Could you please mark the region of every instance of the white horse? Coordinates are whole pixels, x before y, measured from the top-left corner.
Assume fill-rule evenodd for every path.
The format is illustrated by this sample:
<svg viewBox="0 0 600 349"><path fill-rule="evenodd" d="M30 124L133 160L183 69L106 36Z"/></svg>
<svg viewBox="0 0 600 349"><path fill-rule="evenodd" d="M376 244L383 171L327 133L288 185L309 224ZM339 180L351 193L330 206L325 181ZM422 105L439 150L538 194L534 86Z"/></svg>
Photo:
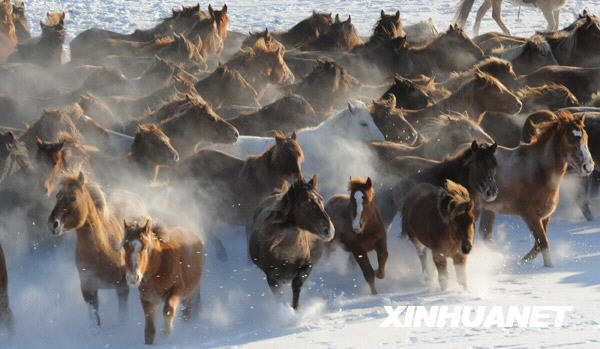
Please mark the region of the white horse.
<svg viewBox="0 0 600 349"><path fill-rule="evenodd" d="M365 104L360 101L352 101L346 109L324 121L316 127L302 129L297 132L297 141L306 156L302 167L303 173L307 178L318 172L320 190L326 188L344 190L349 176L360 175L366 177L372 174L367 165L371 157L367 142L385 140L384 136L375 123ZM242 158L262 153L270 146L274 144L274 138L270 137L241 136L235 143L228 145L220 144L209 147L220 150Z"/></svg>
<svg viewBox="0 0 600 349"><path fill-rule="evenodd" d="M547 30L554 31L558 30L560 13L561 9L567 2L567 0L508 0L520 6L539 8L542 12L548 24ZM474 36L479 35L480 24L487 11L492 7L492 16L498 25L506 35L512 35L509 29L502 20L502 4L503 0L484 0L484 2L478 11L474 27ZM453 22L459 25L460 27L464 27L470 11L474 3L474 0L462 0L459 4Z"/></svg>

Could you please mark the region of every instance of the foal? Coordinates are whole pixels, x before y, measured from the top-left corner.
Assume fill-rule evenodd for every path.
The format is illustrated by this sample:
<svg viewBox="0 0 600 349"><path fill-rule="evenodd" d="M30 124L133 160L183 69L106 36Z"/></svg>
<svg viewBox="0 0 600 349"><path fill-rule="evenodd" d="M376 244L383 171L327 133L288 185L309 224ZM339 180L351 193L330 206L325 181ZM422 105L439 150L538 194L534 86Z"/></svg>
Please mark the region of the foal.
<svg viewBox="0 0 600 349"><path fill-rule="evenodd" d="M377 294L374 277L382 279L385 275L385 264L388 258L387 243L387 233L374 200L373 182L369 176L366 181L358 177L349 181L348 187L351 195L343 194L334 195L326 204L325 209L333 222L336 232L333 243L341 245L344 250L352 253L361 268L365 279L369 285L372 294ZM378 271L374 272L367 255L371 250L376 250L378 262Z"/></svg>
<svg viewBox="0 0 600 349"><path fill-rule="evenodd" d="M86 181L84 174L80 172L78 176L69 176L62 180L57 198L56 204L48 219L48 226L52 234L58 236L69 230L75 230L77 234L77 240L75 250L75 262L79 274L81 289L84 300L91 308L91 314L97 325L101 325L98 310L98 289L116 289L118 297L120 318L124 318L126 314L126 307L129 291L125 278L125 263L122 251L116 251L115 247L123 240L123 228L114 215L109 211L103 194L97 184Z"/></svg>
<svg viewBox="0 0 600 349"><path fill-rule="evenodd" d="M194 232L181 228L171 228L168 232L159 224L152 224L149 218L144 225L124 223L125 234L122 246L125 252L126 278L130 286L139 288L141 302L145 315L145 344L152 344L155 336L155 328L154 321L156 310L162 300L165 304L163 310L165 325L164 335L168 336L172 333L174 317L180 301L184 303L183 317L186 321L191 318L193 309L199 301L199 291L198 287L202 274L204 262L204 245L202 239Z"/></svg>
<svg viewBox="0 0 600 349"><path fill-rule="evenodd" d="M293 297L292 308L298 309L301 288L308 277L313 267L321 257L325 242L331 241L334 237L335 229L323 206L323 199L317 191L317 179L316 175L306 183L301 177L293 183L289 189L285 181L280 192L274 194L265 199L258 207L255 213L253 222L247 231L249 255L252 260L265 274L272 292L279 297L281 284L291 280L292 284Z"/></svg>
<svg viewBox="0 0 600 349"><path fill-rule="evenodd" d="M415 246L422 266L423 274L426 270L426 257L425 248L431 249L438 274L439 283L442 290L446 290L448 274L446 267L447 258L452 258L456 270L458 282L467 290L465 267L468 255L472 248L474 236L474 224L475 218L473 214L473 203L466 188L447 179L444 187L423 183L414 188L407 196L402 208L402 235L407 236Z"/></svg>

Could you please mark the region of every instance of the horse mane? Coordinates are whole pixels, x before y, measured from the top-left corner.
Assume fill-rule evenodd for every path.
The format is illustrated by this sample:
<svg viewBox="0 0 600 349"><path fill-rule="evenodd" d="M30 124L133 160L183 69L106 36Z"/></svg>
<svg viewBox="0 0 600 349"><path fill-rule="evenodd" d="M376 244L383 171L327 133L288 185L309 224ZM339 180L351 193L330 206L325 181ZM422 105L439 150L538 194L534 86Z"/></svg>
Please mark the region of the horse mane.
<svg viewBox="0 0 600 349"><path fill-rule="evenodd" d="M538 113L546 113L550 120L538 123L534 123L531 121L529 121L530 125L534 127L534 133L531 137L529 144L533 144L544 141L551 136L554 132L559 131L566 128L566 126L572 123L577 122L581 122L580 126L583 127L582 120L575 117L570 112L565 110L562 110L557 113L553 113L550 111L538 111Z"/></svg>
<svg viewBox="0 0 600 349"><path fill-rule="evenodd" d="M137 238L142 228L145 228L146 224L151 224L151 229L152 237L164 243L169 242L170 238L169 232L165 225L164 225L162 221L153 219L149 217L142 217L132 223L127 223L127 227L126 227L123 241L131 240L135 236Z"/></svg>
<svg viewBox="0 0 600 349"><path fill-rule="evenodd" d="M545 90L558 90L562 92L567 96L572 94L570 90L566 86L556 83L552 82L536 87L526 86L522 88L516 93L519 99L526 99L533 96L542 96Z"/></svg>
<svg viewBox="0 0 600 349"><path fill-rule="evenodd" d="M423 44L419 46L415 46L410 49L416 51L422 51L422 50L435 47L438 43L444 40L446 36L454 35L455 36L460 36L468 38L464 32L463 29L456 25L450 25L449 29L440 35L432 38Z"/></svg>
<svg viewBox="0 0 600 349"><path fill-rule="evenodd" d="M450 198L452 203L453 201L456 207L461 204L470 202L471 200L468 190L463 186L452 181L446 178L445 187L445 191Z"/></svg>
<svg viewBox="0 0 600 349"><path fill-rule="evenodd" d="M99 185L86 179L84 186L91 198L101 218L107 219L110 214L109 208L107 204L105 196ZM64 175L60 181L59 186L62 188L68 187L79 182L78 176L79 172L77 174L73 173L68 173Z"/></svg>
<svg viewBox="0 0 600 349"><path fill-rule="evenodd" d="M479 62L472 68L466 71L462 72L451 72L451 78L462 78L473 75L477 71L485 72L489 74L492 72L502 71L511 72L513 71L512 63L508 60L501 58L492 56L483 60Z"/></svg>
<svg viewBox="0 0 600 349"><path fill-rule="evenodd" d="M531 38L528 38L524 44L519 45L515 47L506 48L502 47L496 48L492 50L492 55L500 57L508 61L512 61L519 57L523 54L529 50L535 49L543 55L552 54L552 50L550 45L542 35L536 35Z"/></svg>
<svg viewBox="0 0 600 349"><path fill-rule="evenodd" d="M466 113L461 113L455 112L451 114L443 114L436 118L429 118L423 128L422 134L427 138L430 138L441 133L442 130L452 124L458 125L459 124L470 124L475 127L478 126L477 123L471 120Z"/></svg>
<svg viewBox="0 0 600 349"><path fill-rule="evenodd" d="M369 39L369 42L375 42L382 41L389 38L394 38L402 34L402 20L398 16L398 27L393 29L399 29L400 33L389 31L387 24L396 22L396 15L394 14L391 15L387 14L382 10L380 17L375 24L373 29L373 33Z"/></svg>
<svg viewBox="0 0 600 349"><path fill-rule="evenodd" d="M566 58L569 58L576 49L579 32L580 29L588 29L592 26L596 26L600 32L600 19L586 12L584 12L572 25L565 29L554 33L551 33L545 36L547 40L558 42L556 51L564 54Z"/></svg>

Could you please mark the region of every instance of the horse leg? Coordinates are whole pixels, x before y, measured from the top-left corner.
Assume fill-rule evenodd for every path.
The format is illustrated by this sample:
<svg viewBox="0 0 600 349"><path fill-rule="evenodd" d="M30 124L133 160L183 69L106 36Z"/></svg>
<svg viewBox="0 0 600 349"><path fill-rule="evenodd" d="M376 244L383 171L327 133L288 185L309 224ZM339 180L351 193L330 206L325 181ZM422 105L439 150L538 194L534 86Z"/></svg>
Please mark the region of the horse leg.
<svg viewBox="0 0 600 349"><path fill-rule="evenodd" d="M558 8L556 8L552 11L554 20L554 28L552 28L552 31L557 31L560 23L559 20L561 9L559 6Z"/></svg>
<svg viewBox="0 0 600 349"><path fill-rule="evenodd" d="M145 339L145 344L153 344L156 330L154 323L156 310L158 306L158 303L153 303L142 299L142 305L145 316L145 329L144 333Z"/></svg>
<svg viewBox="0 0 600 349"><path fill-rule="evenodd" d="M377 290L375 286L375 274L373 269L370 263L367 253L364 251L359 251L355 250L351 252L358 263L362 271L363 275L365 279L369 285L372 294L377 294Z"/></svg>
<svg viewBox="0 0 600 349"><path fill-rule="evenodd" d="M466 266L467 256L459 253L453 257L453 263L455 268L457 279L460 285L466 290L468 289L467 285L466 272Z"/></svg>
<svg viewBox="0 0 600 349"><path fill-rule="evenodd" d="M216 226L216 222L212 219L211 222L207 224L206 228L206 232L207 238L211 243L214 247L216 252L216 256L219 261L227 261L228 258L226 250L221 240L215 235L214 231Z"/></svg>
<svg viewBox="0 0 600 349"><path fill-rule="evenodd" d="M426 248L417 238L411 237L410 238L411 241L415 247L418 256L422 267L422 273L424 276L426 281L428 281L432 278L428 277L426 265L427 267L427 255L426 251L428 250Z"/></svg>
<svg viewBox="0 0 600 349"><path fill-rule="evenodd" d="M591 212L588 191L587 189L590 176L587 177L584 177L577 179L575 192L576 201L577 205L588 222L593 220L593 216Z"/></svg>
<svg viewBox="0 0 600 349"><path fill-rule="evenodd" d="M386 237L384 237L380 239L375 248L377 255L378 265L378 269L376 273L376 277L382 280L385 276L385 265L388 258L387 241Z"/></svg>
<svg viewBox="0 0 600 349"><path fill-rule="evenodd" d="M168 337L172 334L173 328L173 323L180 300L180 296L171 294L166 300L163 310L163 315L165 326L163 333L164 337Z"/></svg>
<svg viewBox="0 0 600 349"><path fill-rule="evenodd" d="M182 310L182 317L184 321L188 321L192 319L192 318L197 312L199 308L201 296L200 295L200 289L198 288L191 293L188 297L182 300L182 303L184 307Z"/></svg>
<svg viewBox="0 0 600 349"><path fill-rule="evenodd" d="M479 36L480 26L483 18L487 12L492 6L491 4L492 0L485 0L484 2L479 9L477 13L476 18L473 29L474 35L475 36Z"/></svg>
<svg viewBox="0 0 600 349"><path fill-rule="evenodd" d="M438 272L438 280L442 291L446 290L448 281L447 260L447 256L443 254L438 251L433 251L432 249L434 263Z"/></svg>
<svg viewBox="0 0 600 349"><path fill-rule="evenodd" d="M495 212L488 210L483 209L480 216L479 231L485 242L491 242L493 238L493 225L495 221Z"/></svg>
<svg viewBox="0 0 600 349"><path fill-rule="evenodd" d="M549 242L546 235L546 231L543 226L549 224L549 217L544 219L545 223L538 218L523 218L531 231L534 238L534 245L532 249L522 258L523 262L529 262L533 260L541 250L544 260L544 266L549 267L553 267L551 260L549 250Z"/></svg>
<svg viewBox="0 0 600 349"><path fill-rule="evenodd" d="M118 299L118 303L119 319L121 323L123 323L127 321L128 317L128 312L127 305L128 301L129 289L128 287L120 287L122 288L117 288L116 291Z"/></svg>
<svg viewBox="0 0 600 349"><path fill-rule="evenodd" d="M90 316L93 322L95 320L96 325L101 328L101 323L98 310L99 306L98 295L98 290L90 290L86 289L82 286L81 290L84 301L88 304L90 312Z"/></svg>
<svg viewBox="0 0 600 349"><path fill-rule="evenodd" d="M557 26L552 8L549 6L545 6L540 8L548 24L547 29L548 31L552 31Z"/></svg>
<svg viewBox="0 0 600 349"><path fill-rule="evenodd" d="M273 294L278 302L282 302L282 298L281 285L278 280L274 279L267 275L267 281L270 288Z"/></svg>
<svg viewBox="0 0 600 349"><path fill-rule="evenodd" d="M511 33L509 29L504 23L502 19L502 1L504 0L492 0L492 17L496 22L503 32L507 35L511 35Z"/></svg>
<svg viewBox="0 0 600 349"><path fill-rule="evenodd" d="M301 289L304 283L308 277L312 269L312 264L307 264L300 269L292 281L292 287L293 297L292 306L294 310L297 310L299 303L299 298Z"/></svg>

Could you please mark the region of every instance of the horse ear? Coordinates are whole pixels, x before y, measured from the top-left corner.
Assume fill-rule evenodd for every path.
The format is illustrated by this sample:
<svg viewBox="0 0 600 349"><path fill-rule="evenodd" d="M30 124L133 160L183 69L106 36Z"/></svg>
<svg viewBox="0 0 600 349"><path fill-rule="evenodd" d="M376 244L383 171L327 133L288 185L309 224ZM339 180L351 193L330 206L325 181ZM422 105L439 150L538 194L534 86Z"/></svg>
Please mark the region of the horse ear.
<svg viewBox="0 0 600 349"><path fill-rule="evenodd" d="M398 9L395 14L395 18L398 19L400 18L400 12Z"/></svg>
<svg viewBox="0 0 600 349"><path fill-rule="evenodd" d="M125 230L126 230L130 227L125 218L123 218L123 226Z"/></svg>
<svg viewBox="0 0 600 349"><path fill-rule="evenodd" d="M366 181L367 188L372 188L373 186L372 180L370 176L369 176Z"/></svg>
<svg viewBox="0 0 600 349"><path fill-rule="evenodd" d="M295 141L296 139L297 141L297 136L296 131L293 131L292 136L291 134L291 139Z"/></svg>
<svg viewBox="0 0 600 349"><path fill-rule="evenodd" d="M77 184L82 188L84 187L85 183L85 175L80 170L77 180Z"/></svg>
<svg viewBox="0 0 600 349"><path fill-rule="evenodd" d="M340 19L339 14L336 14L335 19L335 23L339 23L341 22Z"/></svg>
<svg viewBox="0 0 600 349"><path fill-rule="evenodd" d="M308 184L313 190L317 188L318 181L317 174L314 174L312 179L308 182Z"/></svg>
<svg viewBox="0 0 600 349"><path fill-rule="evenodd" d="M41 148L43 146L43 142L40 138L36 136L36 141L38 148Z"/></svg>
<svg viewBox="0 0 600 349"><path fill-rule="evenodd" d="M581 114L575 116L576 122L581 125L584 125L585 117L585 113L581 113Z"/></svg>
<svg viewBox="0 0 600 349"><path fill-rule="evenodd" d="M12 131L8 131L5 136L7 138L8 142L12 142L11 143L15 141L16 137L14 135Z"/></svg>
<svg viewBox="0 0 600 349"><path fill-rule="evenodd" d="M226 14L227 12L227 6L228 5L224 4L221 10L222 12Z"/></svg>
<svg viewBox="0 0 600 349"><path fill-rule="evenodd" d="M381 18L384 18L385 16L386 15L384 10L382 9L380 13Z"/></svg>
<svg viewBox="0 0 600 349"><path fill-rule="evenodd" d="M42 20L40 20L39 24L40 22L40 27L43 29L46 27Z"/></svg>
<svg viewBox="0 0 600 349"><path fill-rule="evenodd" d="M351 17L349 14L347 21L345 21L349 24L351 24Z"/></svg>
<svg viewBox="0 0 600 349"><path fill-rule="evenodd" d="M151 227L152 227L151 223L151 219L147 219L145 224L144 229L145 233L148 234L151 232Z"/></svg>
<svg viewBox="0 0 600 349"><path fill-rule="evenodd" d="M317 15L317 13L315 9L313 9L312 15L315 16Z"/></svg>
<svg viewBox="0 0 600 349"><path fill-rule="evenodd" d="M269 34L269 32L267 27L265 27L265 36Z"/></svg>
<svg viewBox="0 0 600 349"><path fill-rule="evenodd" d="M497 144L495 141L494 143L490 148L493 154L494 152L495 154L495 152L497 148Z"/></svg>
<svg viewBox="0 0 600 349"><path fill-rule="evenodd" d="M349 113L354 113L354 108L350 102L348 102L348 110L351 112Z"/></svg>
<svg viewBox="0 0 600 349"><path fill-rule="evenodd" d="M65 13L64 10L61 14L61 21L65 19Z"/></svg>
<svg viewBox="0 0 600 349"><path fill-rule="evenodd" d="M211 4L209 4L208 7L209 14L212 16L214 14L214 10Z"/></svg>
<svg viewBox="0 0 600 349"><path fill-rule="evenodd" d="M471 149L473 152L477 151L478 147L478 144L476 140L473 140L472 144L471 145Z"/></svg>

